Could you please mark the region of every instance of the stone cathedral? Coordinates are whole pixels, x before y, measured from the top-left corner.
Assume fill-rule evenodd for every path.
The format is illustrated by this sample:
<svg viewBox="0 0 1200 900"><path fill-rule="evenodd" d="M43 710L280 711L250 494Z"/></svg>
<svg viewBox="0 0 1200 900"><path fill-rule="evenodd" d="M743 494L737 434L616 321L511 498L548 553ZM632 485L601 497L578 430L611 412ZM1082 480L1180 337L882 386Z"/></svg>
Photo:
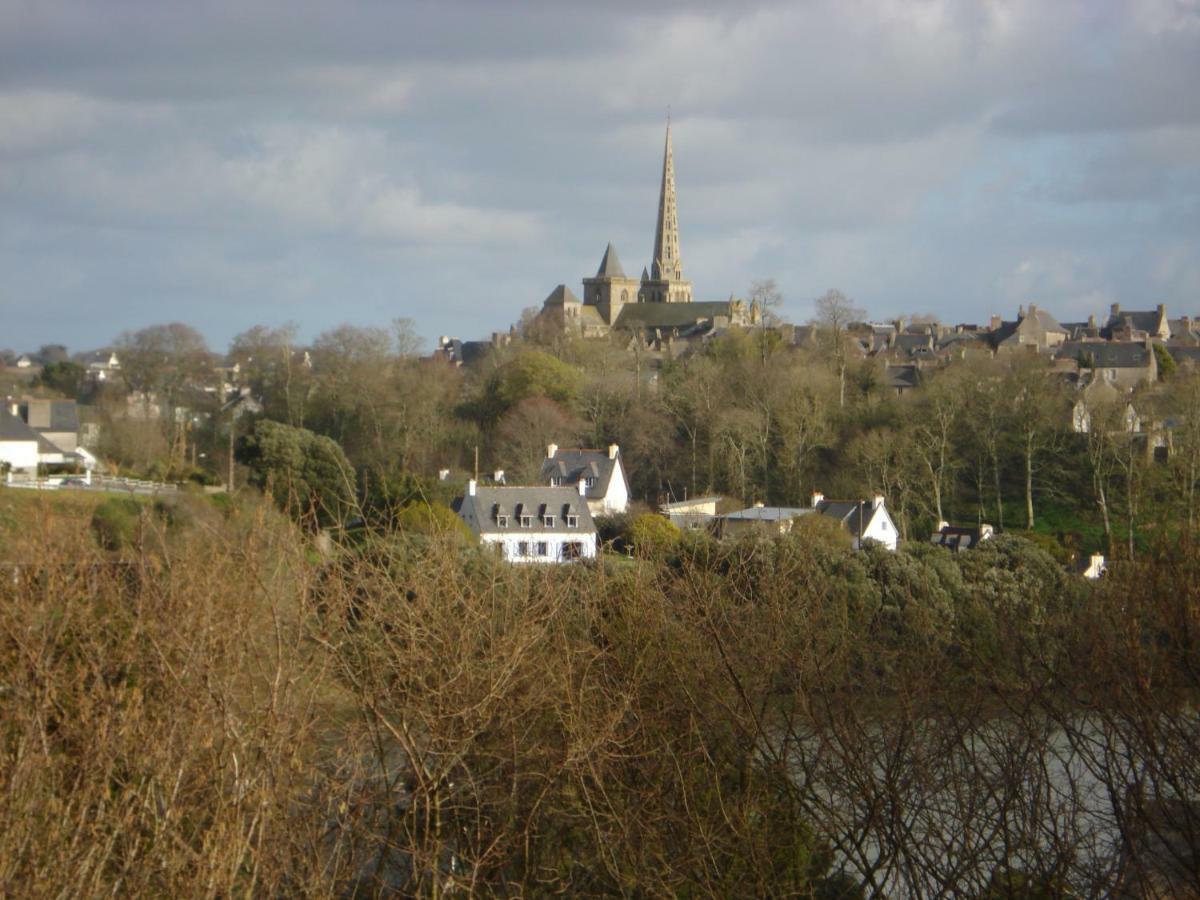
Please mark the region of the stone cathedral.
<svg viewBox="0 0 1200 900"><path fill-rule="evenodd" d="M751 325L758 317L742 301L694 302L691 283L683 277L671 129L667 124L652 262L637 279L626 275L613 245L609 242L595 276L584 278L582 301L563 283L546 298L536 320L538 327L589 337L606 337L613 329L643 337L647 342L658 344L677 338L699 337L730 325Z"/></svg>

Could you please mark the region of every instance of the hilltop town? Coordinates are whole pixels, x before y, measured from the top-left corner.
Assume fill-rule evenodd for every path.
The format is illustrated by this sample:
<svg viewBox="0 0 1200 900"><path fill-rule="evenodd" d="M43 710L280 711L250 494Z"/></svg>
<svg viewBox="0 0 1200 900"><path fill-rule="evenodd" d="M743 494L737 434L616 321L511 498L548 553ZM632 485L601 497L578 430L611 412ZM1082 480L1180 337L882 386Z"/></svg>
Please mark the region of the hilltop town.
<svg viewBox="0 0 1200 900"><path fill-rule="evenodd" d="M428 500L456 509L470 530L515 562L590 558L623 530L594 524L643 510L685 527L733 535L748 526L785 531L814 511L834 517L854 542L929 540L963 550L991 534L1020 528L1081 569L1098 572L1104 555L1132 556L1160 529L1194 521L1200 438L1200 321L1157 304L1113 305L1107 314L1064 323L1032 297L1009 318L997 314L985 323L945 323L921 317L874 320L836 289L816 299L814 319L801 324L780 320L780 290L772 279L758 280L744 297L698 302L684 269L672 136L667 125L651 260L637 279L628 276L611 242L578 295L562 283L508 331L481 341L442 337L428 357L418 353L417 323L398 319L392 330L344 325L301 347L293 326L254 328L236 337L225 354L213 353L195 330L179 322L124 334L102 349L71 355L59 345L19 354L6 350L0 452L7 485L168 492L187 482L216 491L276 477L278 442L326 454L348 472L349 491L307 484L298 508L327 524L344 523L346 511Z"/></svg>

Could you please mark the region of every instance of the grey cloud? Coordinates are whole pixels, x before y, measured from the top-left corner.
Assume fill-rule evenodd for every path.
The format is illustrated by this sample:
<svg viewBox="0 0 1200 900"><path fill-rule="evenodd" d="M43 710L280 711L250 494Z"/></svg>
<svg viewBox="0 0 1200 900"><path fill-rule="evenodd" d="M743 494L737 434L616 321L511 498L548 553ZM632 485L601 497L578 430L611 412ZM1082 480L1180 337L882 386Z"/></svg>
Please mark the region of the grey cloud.
<svg viewBox="0 0 1200 900"><path fill-rule="evenodd" d="M500 329L561 281L578 282L613 239L629 269L640 269L650 250L665 108L673 107L685 267L705 299L742 291L754 276L776 276L799 316L806 301L832 285L845 287L878 312L933 308L950 317L979 318L1025 291L1080 302L1149 285L1178 304L1192 302L1200 232L1196 139L1200 44L1193 3L985 2L966 0L730 4L558 3L233 3L4 3L0 0L0 265L19 274L0 290L0 310L29 343L56 338L97 343L96 328L136 327L151 317L196 320L219 342L256 318L299 321L308 334L346 318L368 322L410 314L426 334ZM1024 260L1079 259L1077 282L1013 275ZM30 295L52 304L104 311L92 323L65 324L25 310ZM1155 250L1179 242L1170 258Z"/></svg>

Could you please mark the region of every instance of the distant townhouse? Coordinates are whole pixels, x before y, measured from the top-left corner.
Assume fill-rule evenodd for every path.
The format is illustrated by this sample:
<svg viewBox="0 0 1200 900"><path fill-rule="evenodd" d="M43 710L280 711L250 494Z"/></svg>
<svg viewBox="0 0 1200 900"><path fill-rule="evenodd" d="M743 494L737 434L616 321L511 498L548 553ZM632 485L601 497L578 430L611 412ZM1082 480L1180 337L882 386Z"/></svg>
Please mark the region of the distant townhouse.
<svg viewBox="0 0 1200 900"><path fill-rule="evenodd" d="M989 342L995 350L1004 350L1022 348L1034 348L1039 352L1053 350L1062 345L1068 339L1068 331L1048 312L1030 303L1027 313L1024 307L1019 308L1017 320L1013 321L1004 321L998 316L993 316L990 325Z"/></svg>
<svg viewBox="0 0 1200 900"><path fill-rule="evenodd" d="M584 496L592 516L618 514L627 510L630 492L618 445L612 444L606 450L588 449L564 449L553 443L548 445L540 476L542 483L551 487L574 487Z"/></svg>
<svg viewBox="0 0 1200 900"><path fill-rule="evenodd" d="M1171 336L1171 330L1165 306L1161 303L1153 310L1122 310L1119 302L1111 305L1110 315L1101 331L1101 336L1110 341L1139 342L1149 339L1157 341L1167 341Z"/></svg>
<svg viewBox="0 0 1200 900"><path fill-rule="evenodd" d="M597 533L587 502L580 490L568 487L528 486L482 486L470 479L465 496L454 501L453 509L483 544L494 546L507 561L518 564L535 563L562 563L595 557L597 552Z"/></svg>
<svg viewBox="0 0 1200 900"><path fill-rule="evenodd" d="M1140 343L1126 342L1097 342L1089 341L1064 343L1059 349L1057 357L1076 360L1082 374L1085 369L1093 370L1093 378L1105 381L1118 389L1130 390L1142 383L1154 383L1158 377L1157 357L1151 339L1147 338Z"/></svg>

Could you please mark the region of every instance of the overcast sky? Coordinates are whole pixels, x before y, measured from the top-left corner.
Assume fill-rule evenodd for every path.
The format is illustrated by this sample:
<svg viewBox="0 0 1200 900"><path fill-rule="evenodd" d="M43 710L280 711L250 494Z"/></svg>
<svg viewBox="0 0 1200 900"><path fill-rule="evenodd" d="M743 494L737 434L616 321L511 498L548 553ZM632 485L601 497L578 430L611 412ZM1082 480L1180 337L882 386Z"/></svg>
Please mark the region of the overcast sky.
<svg viewBox="0 0 1200 900"><path fill-rule="evenodd" d="M77 351L103 345L123 330L180 319L199 328L217 350L250 325L296 322L304 339L343 322L372 326L411 316L428 344L441 333L473 338L507 326L562 282L578 293L611 239L629 275L639 274L652 249L666 111L673 124L683 266L699 301L744 294L754 278L776 278L790 319L805 320L817 295L836 286L877 317L928 311L948 321L979 321L1034 301L1067 321L1106 312L1110 303L1200 314L1200 0L1061 0L736 3L542 2L163 2L0 0L0 346L23 350L58 341Z"/></svg>

